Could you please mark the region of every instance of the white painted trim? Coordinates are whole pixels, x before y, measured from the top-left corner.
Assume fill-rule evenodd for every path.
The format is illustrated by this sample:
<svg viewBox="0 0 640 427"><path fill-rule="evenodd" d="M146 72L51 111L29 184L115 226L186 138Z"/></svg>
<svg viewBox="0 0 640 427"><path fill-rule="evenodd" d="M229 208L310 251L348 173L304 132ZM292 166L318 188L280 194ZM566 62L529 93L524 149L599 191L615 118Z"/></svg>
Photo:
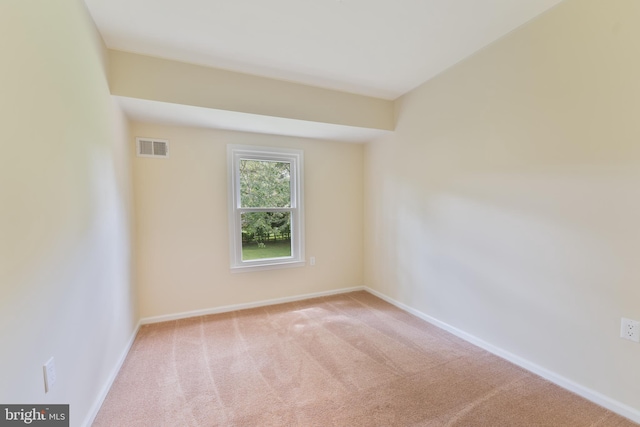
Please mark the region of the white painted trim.
<svg viewBox="0 0 640 427"><path fill-rule="evenodd" d="M233 272L246 271L255 271L280 268L304 266L305 254L304 199L304 151L296 149L227 144L228 205L230 267ZM261 259L246 261L242 261L242 244L240 230L242 212L262 209L241 208L240 197L240 178L239 167L240 161L244 159L287 162L291 164L290 177L290 188L291 192L290 207L285 209L290 213L291 256L281 260L275 259Z"/></svg>
<svg viewBox="0 0 640 427"><path fill-rule="evenodd" d="M142 318L140 322L142 325L162 322L182 319L212 314L222 313L240 310L260 307L298 301L319 297L335 295L357 291L366 290L365 286L356 286L358 287L345 288L308 294L265 300L254 302L237 304L179 313Z"/></svg>
<svg viewBox="0 0 640 427"><path fill-rule="evenodd" d="M119 358L102 389L91 408L84 421L81 425L84 427L90 427L94 421L116 378L134 342L140 328L142 324L139 321L135 328Z"/></svg>
<svg viewBox="0 0 640 427"><path fill-rule="evenodd" d="M384 294L365 286L364 290L417 317L493 354L519 366L539 376L594 403L599 405L635 422L640 424L640 410L629 406L614 399L577 383L565 377L538 365L526 359L509 352L426 314L391 298Z"/></svg>
<svg viewBox="0 0 640 427"><path fill-rule="evenodd" d="M231 267L231 273L243 273L259 271L274 270L274 269L293 268L303 267L306 265L306 261L300 261L278 262L278 257L273 264L266 264L254 265L238 267Z"/></svg>

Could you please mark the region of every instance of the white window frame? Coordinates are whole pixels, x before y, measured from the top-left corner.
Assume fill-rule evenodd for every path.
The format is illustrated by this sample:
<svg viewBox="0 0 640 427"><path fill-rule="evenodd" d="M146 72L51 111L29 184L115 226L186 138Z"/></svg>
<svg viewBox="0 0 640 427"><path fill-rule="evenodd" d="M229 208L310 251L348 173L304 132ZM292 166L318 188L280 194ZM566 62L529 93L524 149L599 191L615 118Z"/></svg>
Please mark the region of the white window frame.
<svg viewBox="0 0 640 427"><path fill-rule="evenodd" d="M230 144L227 147L228 169L228 204L230 251L230 269L235 272L264 270L291 267L305 266L304 241L303 167L303 154L302 150ZM240 197L240 160L249 160L287 162L291 165L290 174L291 208L242 208ZM287 257L251 260L242 261L242 241L241 216L243 212L266 211L275 211L281 210L290 212L292 256Z"/></svg>

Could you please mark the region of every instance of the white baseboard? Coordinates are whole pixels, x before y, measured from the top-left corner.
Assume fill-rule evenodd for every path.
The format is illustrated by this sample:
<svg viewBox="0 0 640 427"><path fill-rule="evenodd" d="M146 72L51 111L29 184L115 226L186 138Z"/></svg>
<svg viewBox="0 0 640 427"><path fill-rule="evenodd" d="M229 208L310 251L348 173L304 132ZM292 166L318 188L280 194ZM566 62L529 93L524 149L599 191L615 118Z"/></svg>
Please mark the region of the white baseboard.
<svg viewBox="0 0 640 427"><path fill-rule="evenodd" d="M377 291L364 286L364 290L415 316L456 336L470 343L490 352L543 378L588 400L639 424L640 422L640 410L626 405L596 391L574 382L558 374L540 366L530 361L484 341L476 337L391 298Z"/></svg>
<svg viewBox="0 0 640 427"><path fill-rule="evenodd" d="M326 296L334 295L356 291L365 290L364 286L345 288L334 290L300 295L266 300L254 302L237 304L186 312L142 318L140 322L141 325L175 320L206 315L215 314L253 308L297 301Z"/></svg>
<svg viewBox="0 0 640 427"><path fill-rule="evenodd" d="M122 366L134 342L141 325L142 323L138 322L119 358L112 370L100 393L96 399L85 419L81 425L84 427L90 427L98 413Z"/></svg>

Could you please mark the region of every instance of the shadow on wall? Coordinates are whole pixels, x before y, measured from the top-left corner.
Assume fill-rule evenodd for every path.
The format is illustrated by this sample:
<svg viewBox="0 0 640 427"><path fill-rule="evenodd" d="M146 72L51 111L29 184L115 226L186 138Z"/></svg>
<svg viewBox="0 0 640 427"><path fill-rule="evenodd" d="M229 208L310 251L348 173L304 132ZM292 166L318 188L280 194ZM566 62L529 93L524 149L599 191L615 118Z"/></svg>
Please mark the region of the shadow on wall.
<svg viewBox="0 0 640 427"><path fill-rule="evenodd" d="M552 363L557 348L568 346L602 357L598 342L604 342L615 336L617 317L621 316L620 295L615 291L640 280L640 270L633 258L640 253L640 229L631 226L640 215L640 174L636 172L606 171L586 169L560 172L554 170L526 173L492 173L468 175L442 188L418 187L387 181L376 212L390 225L375 234L376 245L384 251L385 265L374 266L382 284L395 283L394 297L444 322L503 347L516 354L540 354L540 361ZM589 359L577 358L571 362L574 367L589 370ZM628 297L640 299L640 291L635 287ZM584 319L593 319L600 327L585 323Z"/></svg>

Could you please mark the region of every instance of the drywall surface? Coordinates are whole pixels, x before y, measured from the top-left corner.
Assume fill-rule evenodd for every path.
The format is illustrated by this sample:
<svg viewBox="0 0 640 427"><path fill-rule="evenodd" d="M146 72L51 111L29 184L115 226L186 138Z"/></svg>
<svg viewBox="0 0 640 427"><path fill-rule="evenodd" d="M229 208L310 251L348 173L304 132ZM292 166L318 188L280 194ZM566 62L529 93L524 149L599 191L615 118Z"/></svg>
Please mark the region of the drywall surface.
<svg viewBox="0 0 640 427"><path fill-rule="evenodd" d="M640 3L633 1L570 0L399 99L396 105L397 125L395 134L366 145L365 154L365 284L424 313L638 411L640 407L640 345L619 339L620 317L640 319L640 120Z"/></svg>
<svg viewBox="0 0 640 427"><path fill-rule="evenodd" d="M0 83L0 146L0 299L0 402L27 404L70 403L71 426L81 426L108 381L137 324L136 304L130 277L130 154L124 145L128 134L127 123L110 96L106 79L104 48L81 1L5 0L0 3L1 52ZM45 394L42 365L53 355L58 379L49 393Z"/></svg>
<svg viewBox="0 0 640 427"><path fill-rule="evenodd" d="M334 290L362 285L363 273L363 149L362 145L193 128L141 123L132 123L130 147L134 151L136 136L169 139L169 158L163 159L136 157L133 162L136 222L137 284L139 289L141 317L146 318ZM295 268L233 274L230 269L227 197L227 144L239 144L296 148L304 151L304 184L306 257L316 256L316 264Z"/></svg>
<svg viewBox="0 0 640 427"><path fill-rule="evenodd" d="M384 130L393 130L393 101L352 94L266 78L125 52L110 50L110 87L113 95L179 104L269 116Z"/></svg>

